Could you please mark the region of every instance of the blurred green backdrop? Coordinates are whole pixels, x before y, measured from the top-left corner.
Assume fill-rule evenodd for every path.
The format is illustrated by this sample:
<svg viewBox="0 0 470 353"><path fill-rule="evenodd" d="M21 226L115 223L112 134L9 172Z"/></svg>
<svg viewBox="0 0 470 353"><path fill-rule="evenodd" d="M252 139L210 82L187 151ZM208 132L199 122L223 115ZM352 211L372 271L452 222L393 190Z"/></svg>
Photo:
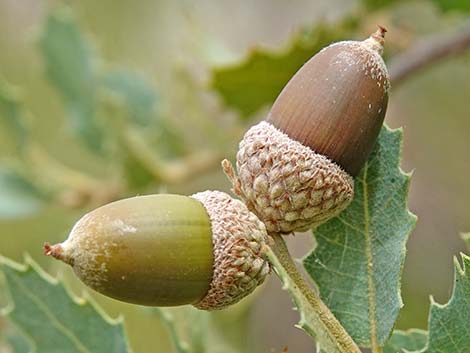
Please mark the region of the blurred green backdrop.
<svg viewBox="0 0 470 353"><path fill-rule="evenodd" d="M0 183L0 253L19 262L26 252L53 274L61 273L67 283L79 294L84 290L67 269L42 256L43 242L63 240L76 219L89 209L115 198L143 193L168 191L188 194L207 189L230 190L218 163L222 157L233 158L239 140L247 126L263 118L269 108L269 95L265 99L267 104L257 109L238 109L223 96L225 72L244 63L255 49L276 56L292 52L300 40L307 55L321 41L367 37L378 23L388 27L386 57L390 58L435 34L454 32L470 24L469 14L445 1L386 2L279 0L250 2L216 1L90 1L0 0L0 91L13 102L21 102L29 146L19 148L17 128L0 118L0 174L5 172L5 166L19 173L39 194L37 204L11 192L12 184ZM399 317L398 328L425 327L430 293L440 302L447 300L451 289L453 256L465 248L457 234L470 230L470 103L470 58L469 53L447 60L415 75L392 91L386 121L392 127L404 127L403 170L414 172L410 192L410 209L419 216L418 226L410 238L403 282L404 307ZM292 352L315 351L309 338L293 326L297 316L287 295L274 277L256 294L228 311L203 315L210 322L213 345L210 352L280 352L285 345ZM135 353L172 352L170 339L161 318L152 311L116 302L96 294L97 299L111 316L123 315ZM70 102L51 70L66 76L97 74L105 87L94 87L96 77L90 78L98 105L93 116L98 125L96 130L77 126L69 115L81 114ZM46 56L55 50L44 44L45 28L52 26L49 15L58 12L78 24L90 61L82 67L78 58L82 51L68 41L57 40L58 52L69 53L70 66L63 67ZM313 244L309 235L300 235L290 240L291 250L299 257L307 253ZM89 131L103 134L103 146L95 149ZM181 325L185 325L186 309L175 311ZM89 97L83 95L80 107L87 106ZM267 74L256 79L268 82L273 78ZM139 92L129 97L128 91ZM23 212L12 213L15 207Z"/></svg>

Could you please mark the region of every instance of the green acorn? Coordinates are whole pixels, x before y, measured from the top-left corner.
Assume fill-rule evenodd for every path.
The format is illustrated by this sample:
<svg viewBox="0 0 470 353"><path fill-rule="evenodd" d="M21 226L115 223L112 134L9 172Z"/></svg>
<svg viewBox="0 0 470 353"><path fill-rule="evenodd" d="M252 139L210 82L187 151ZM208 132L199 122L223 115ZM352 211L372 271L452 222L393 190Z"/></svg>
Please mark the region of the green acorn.
<svg viewBox="0 0 470 353"><path fill-rule="evenodd" d="M122 301L149 306L171 306L191 304L200 309L209 310L220 309L235 303L250 293L263 282L270 270L269 264L264 257L265 244L268 238L264 224L240 202L221 192L207 191L189 197L177 195L151 195L128 198L105 205L83 216L74 226L67 240L55 245L44 244L44 252L72 266L75 273L84 283L100 293Z"/></svg>
<svg viewBox="0 0 470 353"><path fill-rule="evenodd" d="M309 60L289 81L274 103L266 120L250 128L240 143L236 165L237 173L228 161L223 161L223 168L233 185L233 190L264 223L269 233L288 233L310 229L337 215L348 206L353 198L353 180L365 163L374 145L384 120L388 99L389 80L387 70L382 57L385 29L381 27L365 41L347 41L335 43L323 49Z"/></svg>

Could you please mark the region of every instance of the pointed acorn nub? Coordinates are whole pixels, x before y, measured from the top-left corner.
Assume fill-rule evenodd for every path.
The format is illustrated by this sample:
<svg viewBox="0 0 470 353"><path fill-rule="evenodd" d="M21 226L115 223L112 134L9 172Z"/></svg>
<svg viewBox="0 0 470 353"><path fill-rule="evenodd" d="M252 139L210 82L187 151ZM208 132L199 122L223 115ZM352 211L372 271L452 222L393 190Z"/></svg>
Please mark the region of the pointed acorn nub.
<svg viewBox="0 0 470 353"><path fill-rule="evenodd" d="M74 226L67 240L60 244L44 244L44 254L55 258L71 265L75 273L86 285L103 294L119 300L136 304L154 306L171 306L189 304L205 310L221 309L238 301L247 295L263 282L269 271L269 264L264 258L264 245L267 239L265 226L240 202L221 192L208 191L191 197L176 195L149 195L120 200L101 207L83 216Z"/></svg>
<svg viewBox="0 0 470 353"><path fill-rule="evenodd" d="M43 251L44 255L54 257L54 258L72 266L73 266L73 258L63 250L62 244L49 245L51 244L46 242L43 247Z"/></svg>
<svg viewBox="0 0 470 353"><path fill-rule="evenodd" d="M51 244L47 242L45 244L44 242L43 251L44 255L53 257L60 260L61 247L60 244L53 245L49 245Z"/></svg>
<svg viewBox="0 0 470 353"><path fill-rule="evenodd" d="M384 61L381 57L386 29L381 27L365 41L347 41L335 43L323 49L302 66L288 83L275 101L266 120L293 139L309 147L315 152L325 156L337 164L352 176L357 175L367 159L375 143L384 119L388 101L389 77Z"/></svg>

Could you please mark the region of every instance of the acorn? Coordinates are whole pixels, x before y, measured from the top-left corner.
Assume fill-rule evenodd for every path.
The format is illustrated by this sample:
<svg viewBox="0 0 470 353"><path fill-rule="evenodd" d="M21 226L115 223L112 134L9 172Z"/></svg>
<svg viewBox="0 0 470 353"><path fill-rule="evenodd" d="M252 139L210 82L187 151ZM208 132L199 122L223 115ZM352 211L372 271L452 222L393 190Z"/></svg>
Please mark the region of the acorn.
<svg viewBox="0 0 470 353"><path fill-rule="evenodd" d="M171 195L167 194L141 196L120 200L103 206L85 215L76 223L67 239L62 243L54 245L45 244L44 253L71 265L75 273L86 285L107 296L130 303L151 306L171 306L191 304L200 309L207 310L221 309L237 302L250 293L263 282L270 271L270 266L264 255L265 245L268 238L264 224L241 202L222 192L206 191L190 196Z"/></svg>
<svg viewBox="0 0 470 353"><path fill-rule="evenodd" d="M352 200L354 191L354 177L358 175L365 163L374 145L384 120L388 100L389 78L382 56L385 28L380 28L365 41L346 41L335 43L323 49L309 60L290 80L275 101L266 119L248 130L240 143L236 164L237 174L228 160L222 162L223 169L233 184L233 190L265 224L269 233L288 233L310 229L337 215L348 206Z"/></svg>

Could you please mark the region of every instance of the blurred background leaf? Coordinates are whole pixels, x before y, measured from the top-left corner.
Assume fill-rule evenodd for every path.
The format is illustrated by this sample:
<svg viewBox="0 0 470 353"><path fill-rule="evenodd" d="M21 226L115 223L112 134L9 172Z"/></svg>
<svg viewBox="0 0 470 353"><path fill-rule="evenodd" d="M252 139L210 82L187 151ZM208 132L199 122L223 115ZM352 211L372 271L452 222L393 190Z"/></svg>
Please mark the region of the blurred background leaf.
<svg viewBox="0 0 470 353"><path fill-rule="evenodd" d="M214 69L212 87L220 94L227 105L239 111L243 117L248 117L262 107L273 102L284 86L293 75L307 60L324 47L333 42L347 38L357 26L357 21L350 19L334 25L323 23L317 24L314 28L300 32L293 40L287 49L276 53L258 48L252 49L244 61L231 67L225 67Z"/></svg>
<svg viewBox="0 0 470 353"><path fill-rule="evenodd" d="M35 213L40 210L40 208L44 206L44 196L40 190L27 179L15 171L15 170L4 165L0 165L0 220L25 217Z"/></svg>
<svg viewBox="0 0 470 353"><path fill-rule="evenodd" d="M77 26L75 19L71 10L63 7L54 11L48 18L40 43L46 67L47 76L62 97L71 123L72 131L77 133L89 147L96 151L101 151L103 147L103 129L95 119L96 107L96 92L97 88L96 65L94 54Z"/></svg>
<svg viewBox="0 0 470 353"><path fill-rule="evenodd" d="M156 107L158 100L153 88L142 78L135 74L130 73L123 70L115 70L105 74L103 80L105 87L124 101L129 110L129 115L132 122L142 126L148 126L157 116Z"/></svg>
<svg viewBox="0 0 470 353"><path fill-rule="evenodd" d="M16 145L18 153L22 153L28 136L27 127L26 129L24 114L21 110L19 102L19 91L4 81L0 80L0 120L4 127L6 129L11 133L10 137L14 144Z"/></svg>
<svg viewBox="0 0 470 353"><path fill-rule="evenodd" d="M435 2L442 10L447 11L459 11L470 12L470 4L468 1L464 0L434 0Z"/></svg>

